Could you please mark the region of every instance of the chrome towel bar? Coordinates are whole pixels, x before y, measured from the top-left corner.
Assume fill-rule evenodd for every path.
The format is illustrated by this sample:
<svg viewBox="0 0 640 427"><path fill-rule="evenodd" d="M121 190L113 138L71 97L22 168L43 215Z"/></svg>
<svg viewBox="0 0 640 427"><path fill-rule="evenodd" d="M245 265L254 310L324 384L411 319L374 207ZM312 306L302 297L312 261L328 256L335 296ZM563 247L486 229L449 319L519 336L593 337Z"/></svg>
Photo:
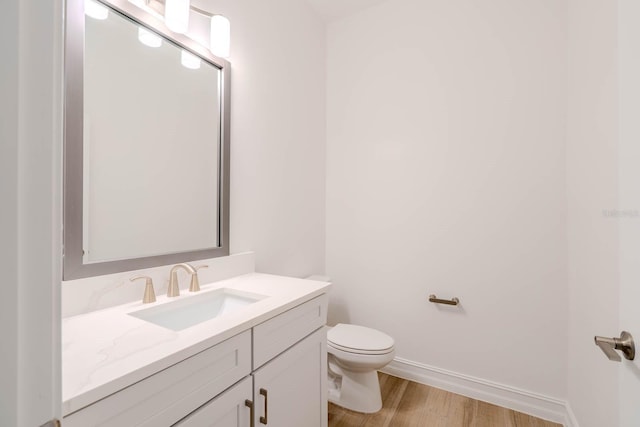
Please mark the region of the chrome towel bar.
<svg viewBox="0 0 640 427"><path fill-rule="evenodd" d="M456 306L460 303L459 298L455 297L450 300L442 299L437 298L433 293L429 297L429 301L433 303L439 304L452 305Z"/></svg>

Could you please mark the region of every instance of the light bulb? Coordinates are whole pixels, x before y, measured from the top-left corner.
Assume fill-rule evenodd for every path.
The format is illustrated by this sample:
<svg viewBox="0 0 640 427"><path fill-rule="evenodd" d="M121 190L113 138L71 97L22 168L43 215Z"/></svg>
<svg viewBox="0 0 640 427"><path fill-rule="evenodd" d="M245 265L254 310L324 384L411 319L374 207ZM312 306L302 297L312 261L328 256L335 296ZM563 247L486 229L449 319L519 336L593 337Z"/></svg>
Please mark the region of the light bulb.
<svg viewBox="0 0 640 427"><path fill-rule="evenodd" d="M84 5L84 11L86 15L95 19L104 20L108 18L109 11L107 7L93 0L85 0Z"/></svg>
<svg viewBox="0 0 640 427"><path fill-rule="evenodd" d="M142 27L139 27L138 32L138 38L140 42L150 47L159 47L162 45L162 41L161 37L150 31Z"/></svg>
<svg viewBox="0 0 640 427"><path fill-rule="evenodd" d="M190 0L166 0L165 7L165 23L169 29L177 33L187 33L189 22Z"/></svg>
<svg viewBox="0 0 640 427"><path fill-rule="evenodd" d="M181 64L185 67L191 69L199 69L201 65L201 62L200 58L185 50L182 50L181 55Z"/></svg>
<svg viewBox="0 0 640 427"><path fill-rule="evenodd" d="M213 54L219 57L228 58L230 53L230 21L225 17L221 15L215 15L211 18L210 41L210 49Z"/></svg>

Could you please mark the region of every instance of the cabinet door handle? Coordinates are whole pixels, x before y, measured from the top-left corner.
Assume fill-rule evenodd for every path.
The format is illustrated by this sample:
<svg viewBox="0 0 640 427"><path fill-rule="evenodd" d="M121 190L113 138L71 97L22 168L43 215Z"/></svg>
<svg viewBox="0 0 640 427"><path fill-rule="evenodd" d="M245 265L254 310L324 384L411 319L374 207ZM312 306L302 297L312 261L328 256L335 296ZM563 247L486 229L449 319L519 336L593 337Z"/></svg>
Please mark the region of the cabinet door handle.
<svg viewBox="0 0 640 427"><path fill-rule="evenodd" d="M266 389L262 388L259 390L260 395L264 396L264 417L260 416L260 423L267 425L268 421L268 394Z"/></svg>
<svg viewBox="0 0 640 427"><path fill-rule="evenodd" d="M248 399L246 399L245 402L245 406L249 407L250 411L250 427L254 427L254 405L252 401Z"/></svg>

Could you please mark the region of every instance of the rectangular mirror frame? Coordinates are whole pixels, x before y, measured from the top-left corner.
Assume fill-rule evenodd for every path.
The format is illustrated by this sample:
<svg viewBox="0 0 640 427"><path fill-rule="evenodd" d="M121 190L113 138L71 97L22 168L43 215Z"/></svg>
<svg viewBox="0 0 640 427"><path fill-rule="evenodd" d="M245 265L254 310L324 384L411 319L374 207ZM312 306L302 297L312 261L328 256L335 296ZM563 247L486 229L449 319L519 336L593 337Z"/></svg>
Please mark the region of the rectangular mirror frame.
<svg viewBox="0 0 640 427"><path fill-rule="evenodd" d="M218 225L219 247L175 253L87 264L83 264L83 199L83 114L84 4L84 0L66 0L65 58L64 86L65 90L64 133L64 183L63 280L69 280L165 265L194 260L225 256L229 254L229 184L230 144L230 63L213 55L206 48L185 35L173 33L162 21L126 0L98 0L128 17L135 22L152 29L177 45L190 51L221 70L221 114L220 131Z"/></svg>

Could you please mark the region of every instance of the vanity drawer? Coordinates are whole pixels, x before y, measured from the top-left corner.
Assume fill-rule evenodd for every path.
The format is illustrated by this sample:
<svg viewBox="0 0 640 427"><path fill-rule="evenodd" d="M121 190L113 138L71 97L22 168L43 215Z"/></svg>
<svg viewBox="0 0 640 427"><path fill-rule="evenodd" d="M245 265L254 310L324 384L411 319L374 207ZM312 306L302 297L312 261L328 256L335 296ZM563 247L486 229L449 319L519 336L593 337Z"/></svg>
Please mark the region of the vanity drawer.
<svg viewBox="0 0 640 427"><path fill-rule="evenodd" d="M172 427L219 427L238 426L247 427L251 425L250 420L250 416L252 412L246 404L247 400L251 401L253 393L253 388L252 377L248 377L226 391L183 419Z"/></svg>
<svg viewBox="0 0 640 427"><path fill-rule="evenodd" d="M253 370L261 366L319 328L325 325L327 316L328 296L324 294L311 300L262 323L253 328Z"/></svg>
<svg viewBox="0 0 640 427"><path fill-rule="evenodd" d="M246 331L130 386L64 418L64 427L111 426L156 426L173 424L212 398L251 373L251 331Z"/></svg>

